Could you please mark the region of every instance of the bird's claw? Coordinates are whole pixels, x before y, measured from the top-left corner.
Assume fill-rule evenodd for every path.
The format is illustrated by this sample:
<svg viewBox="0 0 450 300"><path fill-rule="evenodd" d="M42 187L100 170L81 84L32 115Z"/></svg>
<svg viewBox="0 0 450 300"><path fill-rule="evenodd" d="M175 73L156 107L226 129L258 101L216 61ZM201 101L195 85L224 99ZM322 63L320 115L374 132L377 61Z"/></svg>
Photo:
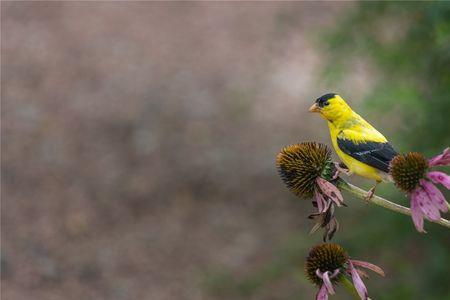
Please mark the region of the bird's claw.
<svg viewBox="0 0 450 300"><path fill-rule="evenodd" d="M332 179L334 180L338 178L339 174L342 173L348 176L352 175L353 174L347 167L347 166L342 163L335 162L334 164L335 164L336 171Z"/></svg>
<svg viewBox="0 0 450 300"><path fill-rule="evenodd" d="M375 186L371 188L368 192L364 199L367 202L365 203L369 203L373 197L374 195L376 186Z"/></svg>

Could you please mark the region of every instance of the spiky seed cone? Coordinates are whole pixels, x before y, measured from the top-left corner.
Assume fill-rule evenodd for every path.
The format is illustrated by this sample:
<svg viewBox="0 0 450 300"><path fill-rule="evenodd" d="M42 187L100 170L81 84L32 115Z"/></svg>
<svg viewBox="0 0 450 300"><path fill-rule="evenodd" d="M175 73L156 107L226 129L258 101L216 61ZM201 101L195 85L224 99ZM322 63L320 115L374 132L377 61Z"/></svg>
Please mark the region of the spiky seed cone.
<svg viewBox="0 0 450 300"><path fill-rule="evenodd" d="M334 173L334 165L331 158L331 152L327 146L319 143L311 142L303 142L305 143L295 144L285 147L277 156L276 162L279 173L282 179L291 191L298 196L305 198L309 198L313 197L317 177L321 176L326 179L330 179Z"/></svg>
<svg viewBox="0 0 450 300"><path fill-rule="evenodd" d="M390 164L390 173L397 187L406 192L412 192L418 185L420 179L424 177L427 171L428 167L428 162L426 158L420 153L415 152L411 152L403 155L401 154L393 158Z"/></svg>
<svg viewBox="0 0 450 300"><path fill-rule="evenodd" d="M323 283L322 279L317 276L316 271L318 268L322 273L328 271L333 272L337 269L343 269L349 258L347 252L339 245L331 243L326 243L314 247L311 249L305 263L305 272L309 280L313 283L319 286ZM333 283L337 283L339 279L339 276L337 276L331 280Z"/></svg>

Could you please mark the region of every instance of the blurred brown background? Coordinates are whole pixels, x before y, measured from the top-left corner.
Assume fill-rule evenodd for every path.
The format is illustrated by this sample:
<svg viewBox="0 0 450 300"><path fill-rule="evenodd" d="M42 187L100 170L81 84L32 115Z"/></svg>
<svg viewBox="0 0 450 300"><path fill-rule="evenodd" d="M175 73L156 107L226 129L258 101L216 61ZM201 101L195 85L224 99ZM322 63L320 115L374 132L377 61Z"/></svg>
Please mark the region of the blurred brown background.
<svg viewBox="0 0 450 300"><path fill-rule="evenodd" d="M308 236L312 223L305 218L314 209L307 203L297 201L281 183L274 165L275 154L285 145L311 139L329 143L325 122L306 112L312 101L329 90L316 80L325 62L325 51L316 45L317 32L332 25L352 3L311 3L267 2L261 3L139 2L2 2L2 257L2 291L4 299L238 299L312 299L316 291L303 277L302 262L308 248L321 240L320 235ZM342 86L351 86L344 95L357 100L365 95L371 76L364 63L356 63ZM360 252L355 257L376 262L377 254ZM366 207L354 204L354 214L370 215ZM348 228L354 226L348 218L342 225ZM334 299L347 299L344 292Z"/></svg>
<svg viewBox="0 0 450 300"><path fill-rule="evenodd" d="M307 223L302 207L289 200L290 194L282 185L275 170L274 157L283 145L311 138L311 123L315 118L306 114L306 108L320 92L313 81L320 60L307 36L330 19L341 5L272 3L134 3L115 2L26 3L2 3L3 81L3 166L4 170L3 229L4 297L11 299L209 299L201 285L206 271L225 268L238 276L270 259L277 244ZM290 278L282 289L263 291L258 299L277 298L286 288L297 289L295 280Z"/></svg>

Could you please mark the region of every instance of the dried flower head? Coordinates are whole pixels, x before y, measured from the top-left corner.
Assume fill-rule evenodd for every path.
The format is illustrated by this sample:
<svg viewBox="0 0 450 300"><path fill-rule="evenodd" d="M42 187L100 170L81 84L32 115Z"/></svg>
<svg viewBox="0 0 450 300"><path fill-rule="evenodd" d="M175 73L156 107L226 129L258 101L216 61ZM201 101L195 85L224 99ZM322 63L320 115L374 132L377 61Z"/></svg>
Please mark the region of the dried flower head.
<svg viewBox="0 0 450 300"><path fill-rule="evenodd" d="M406 192L412 192L419 184L420 179L423 178L428 168L428 162L426 158L420 153L412 152L407 154L401 155L403 154L398 155L391 160L390 167L390 173L397 187Z"/></svg>
<svg viewBox="0 0 450 300"><path fill-rule="evenodd" d="M311 142L303 142L305 143L296 144L285 147L277 156L276 162L280 176L290 190L295 194L303 198L311 198L314 196L314 192L317 186L316 179L320 177L327 179L331 179L335 172L334 169L334 165L331 158L331 152L327 146L319 143Z"/></svg>
<svg viewBox="0 0 450 300"><path fill-rule="evenodd" d="M362 267L373 271L383 276L384 276L383 270L379 267L370 263L362 261L350 259L346 251L340 246L336 244L322 244L312 248L310 251L305 263L305 272L309 280L320 288L316 296L316 300L327 300L329 294L335 294L334 287L344 277L351 277L354 286L358 294L362 300L368 300L368 292L361 277L368 276L365 272L355 267Z"/></svg>
<svg viewBox="0 0 450 300"><path fill-rule="evenodd" d="M323 284L323 279L319 278L316 272L318 270L323 273L327 271L332 273L336 271L335 270L344 268L349 258L347 252L339 245L330 243L326 243L313 247L310 251L305 263L305 271L308 278L311 282L319 286ZM333 284L337 282L337 276L332 279Z"/></svg>
<svg viewBox="0 0 450 300"><path fill-rule="evenodd" d="M390 173L397 187L407 193L411 200L411 213L414 224L417 230L424 233L424 218L435 221L441 219L440 212L448 212L448 205L443 195L440 191L434 184L441 184L448 189L450 189L450 176L440 171L429 171L429 169L435 166L443 166L450 165L450 148L446 148L442 153L428 160L421 153L411 153L396 156L391 162L390 167Z"/></svg>
<svg viewBox="0 0 450 300"><path fill-rule="evenodd" d="M303 198L314 198L313 205L318 208L318 212L309 216L310 219L315 219L318 221L311 231L314 232L320 228L324 228L324 241L330 240L338 229L339 224L334 216L334 207L344 205L342 195L339 190L335 185L338 174L336 167L331 158L331 152L327 146L319 143L309 142L306 142L285 147L277 156L276 161L279 173L282 179L293 193Z"/></svg>

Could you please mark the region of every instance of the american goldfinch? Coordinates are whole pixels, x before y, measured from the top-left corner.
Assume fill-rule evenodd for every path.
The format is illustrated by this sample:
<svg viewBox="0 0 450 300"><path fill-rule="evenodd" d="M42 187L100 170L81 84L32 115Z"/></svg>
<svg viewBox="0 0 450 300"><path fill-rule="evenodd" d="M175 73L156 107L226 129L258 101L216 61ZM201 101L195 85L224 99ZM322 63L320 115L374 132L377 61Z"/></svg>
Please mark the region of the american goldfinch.
<svg viewBox="0 0 450 300"><path fill-rule="evenodd" d="M389 167L390 161L398 154L384 136L359 115L353 111L347 103L338 95L333 93L329 93L318 98L308 111L313 112L317 112L327 121L333 146L337 154L348 169L347 175L356 174L376 181L375 186L371 188L367 196L367 200L372 197L378 182L392 180L389 174Z"/></svg>

